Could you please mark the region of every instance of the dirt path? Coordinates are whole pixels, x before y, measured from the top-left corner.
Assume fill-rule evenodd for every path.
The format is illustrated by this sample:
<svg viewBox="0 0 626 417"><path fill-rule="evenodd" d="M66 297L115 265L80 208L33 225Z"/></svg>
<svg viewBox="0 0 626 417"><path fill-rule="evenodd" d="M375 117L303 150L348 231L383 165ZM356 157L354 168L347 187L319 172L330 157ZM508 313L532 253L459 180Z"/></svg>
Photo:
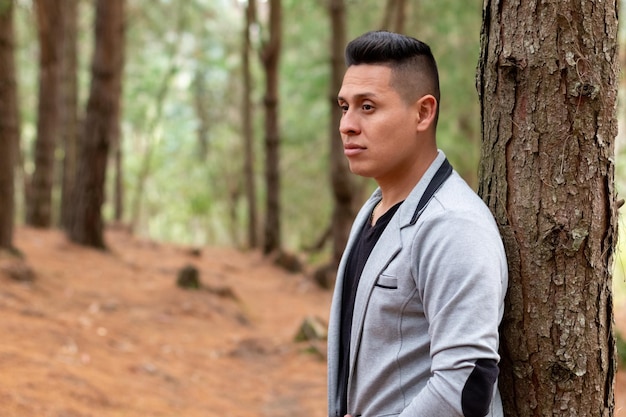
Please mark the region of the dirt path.
<svg viewBox="0 0 626 417"><path fill-rule="evenodd" d="M293 342L293 338L304 318L312 314L326 320L331 293L317 289L300 275L292 275L272 267L257 254L244 254L233 250L204 248L199 257L184 249L139 241L122 232L109 232L106 237L112 252L103 253L69 244L61 233L20 229L15 242L37 274L32 283L16 282L0 275L0 331L3 336L0 345L0 414L4 417L99 417L118 416L131 417L262 416L325 416L325 361L318 355L307 352L307 344ZM202 283L214 290L185 291L175 286L177 270L189 263L199 268ZM231 289L237 299L218 295L220 289Z"/></svg>

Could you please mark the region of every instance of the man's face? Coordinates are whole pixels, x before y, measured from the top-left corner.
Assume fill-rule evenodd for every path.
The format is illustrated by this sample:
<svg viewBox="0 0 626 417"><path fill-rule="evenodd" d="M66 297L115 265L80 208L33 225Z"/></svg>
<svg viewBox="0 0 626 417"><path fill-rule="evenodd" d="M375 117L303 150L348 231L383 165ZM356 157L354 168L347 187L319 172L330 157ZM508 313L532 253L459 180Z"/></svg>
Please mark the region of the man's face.
<svg viewBox="0 0 626 417"><path fill-rule="evenodd" d="M379 65L355 65L348 68L345 74L342 86L338 96L338 103L343 113L340 125L340 131L344 147L344 153L348 159L351 172L362 176L374 178L379 184L383 181L392 182L403 177L409 173L415 163L415 156L420 152L420 141L417 136L416 127L419 119L418 115L417 104L407 104L391 85L392 71L390 67Z"/></svg>

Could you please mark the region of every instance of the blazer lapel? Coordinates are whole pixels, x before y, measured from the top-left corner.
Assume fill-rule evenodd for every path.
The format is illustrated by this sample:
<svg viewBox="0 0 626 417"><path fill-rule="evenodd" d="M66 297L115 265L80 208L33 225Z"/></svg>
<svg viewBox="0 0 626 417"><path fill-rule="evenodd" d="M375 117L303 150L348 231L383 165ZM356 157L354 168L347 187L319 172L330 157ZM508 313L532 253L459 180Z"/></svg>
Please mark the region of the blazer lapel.
<svg viewBox="0 0 626 417"><path fill-rule="evenodd" d="M363 327L366 309L371 293L375 286L379 275L402 248L400 232L401 227L406 223L406 219L403 219L399 210L389 223L380 237L369 257L363 270L357 290L352 321L352 330L350 346L350 368L352 373L360 343Z"/></svg>
<svg viewBox="0 0 626 417"><path fill-rule="evenodd" d="M347 244L338 268L332 302L332 307L329 318L328 337L328 366L329 392L335 393L337 389L338 383L337 379L339 365L337 361L339 352L339 345L341 326L341 302L342 298L344 277L347 260L354 244L364 224L369 219L371 211L381 198L380 190L376 190L364 205L355 218L349 237Z"/></svg>

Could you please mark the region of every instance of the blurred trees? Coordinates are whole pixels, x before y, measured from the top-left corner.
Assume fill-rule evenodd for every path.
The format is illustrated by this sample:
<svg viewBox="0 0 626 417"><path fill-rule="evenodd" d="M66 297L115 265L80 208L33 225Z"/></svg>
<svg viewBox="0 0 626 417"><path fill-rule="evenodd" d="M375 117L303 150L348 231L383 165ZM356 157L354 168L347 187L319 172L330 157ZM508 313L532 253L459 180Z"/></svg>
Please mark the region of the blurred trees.
<svg viewBox="0 0 626 417"><path fill-rule="evenodd" d="M14 192L16 159L20 133L18 104L17 99L17 88L14 51L15 42L14 27L14 0L0 0L0 249L13 249L14 214L15 200Z"/></svg>
<svg viewBox="0 0 626 417"><path fill-rule="evenodd" d="M329 127L330 151L330 174L333 198L332 220L330 224L332 240L332 248L330 266L333 274L339 264L344 249L347 243L349 232L361 202L359 180L350 172L347 160L344 153L339 127L341 113L337 103L337 95L341 86L345 69L344 51L347 40L347 30L346 5L344 0L330 0L328 9L331 23L330 52L330 64L331 68L329 97L331 114Z"/></svg>
<svg viewBox="0 0 626 417"><path fill-rule="evenodd" d="M337 42L329 15L330 0L322 2L282 1L282 30L281 57L277 64L276 101L282 104L276 126L280 139L271 162L262 144L265 134L265 75L261 53L270 40L270 3L235 2L199 0L159 0L146 7L144 0L127 0L125 49L128 57L125 67L120 131L111 133L109 163L115 163L106 173L102 207L104 221L120 221L140 235L192 244L231 244L251 247L267 243L298 251L321 242L321 253L311 252L313 260L325 261L343 248L340 232L331 241L329 232L343 229L335 224L336 191L329 176L343 157L332 160L334 98L343 70L342 42L365 31L389 24L430 43L440 62L443 94L439 142L459 171L474 184L478 152L478 111L473 72L478 54L478 33L480 25L480 1L462 2L443 0L439 3L398 1L356 0L345 3L345 40ZM91 2L78 1L77 18L71 17L70 4L64 6L62 22L76 25L76 39L65 38L59 51L62 80L59 84L61 100L56 101L61 122L55 138L55 163L59 169L52 175L51 221L66 224L68 192L77 167L72 165L78 148L71 147L83 137L90 77L89 62L94 46L92 27L94 11ZM37 165L34 151L37 138L36 66L30 64L39 52L33 30L34 10L26 0L17 6L17 57L22 69L19 75L23 136L21 171L33 178ZM352 177L344 189L358 206L372 184ZM16 189L18 222L24 222L23 186ZM249 35L249 59L245 70L244 43L237 33ZM278 188L268 185L268 169L276 170ZM76 48L76 71L71 61L71 47ZM344 224L350 224L352 213L344 210ZM255 12L246 24L246 9ZM244 110L247 96L250 103L248 117ZM79 134L70 133L75 119ZM71 109L71 98L76 100L77 111ZM266 237L268 231L277 232L276 236ZM249 84L242 82L247 71Z"/></svg>
<svg viewBox="0 0 626 417"><path fill-rule="evenodd" d="M78 104L78 0L63 0L62 18L59 23L64 26L56 29L62 31L59 55L60 64L59 79L59 136L63 157L60 164L61 182L60 223L66 230L71 224L71 218L73 210L73 194L78 158L79 111Z"/></svg>
<svg viewBox="0 0 626 417"><path fill-rule="evenodd" d="M408 2L405 0L387 0L382 23L380 29L401 33L405 33L405 23L407 15L407 10ZM416 0L414 3L418 3Z"/></svg>
<svg viewBox="0 0 626 417"><path fill-rule="evenodd" d="M243 173L245 185L245 192L247 208L247 245L251 248L258 248L258 228L257 189L255 180L254 139L254 130L253 121L254 117L253 90L253 75L252 70L251 57L253 50L252 40L257 23L256 0L248 0L245 7L243 32L242 59L243 92L242 101L242 133L244 145L244 168Z"/></svg>
<svg viewBox="0 0 626 417"><path fill-rule="evenodd" d="M261 59L265 74L265 93L263 102L265 109L265 140L266 206L263 248L263 252L267 254L281 249L281 242L280 159L279 95L279 61L281 53L282 37L282 9L281 0L269 0L269 19L268 24L269 38L264 42L261 52Z"/></svg>
<svg viewBox="0 0 626 417"><path fill-rule="evenodd" d="M84 245L100 248L104 248L102 208L104 201L105 178L110 146L118 130L117 126L120 121L120 106L122 86L122 74L124 59L124 0L98 0L96 4L95 37L95 47L93 56L91 88L85 117L75 186L73 196L75 207L68 233L71 240Z"/></svg>
<svg viewBox="0 0 626 417"><path fill-rule="evenodd" d="M59 128L59 109L60 51L62 43L64 25L61 23L64 15L61 10L62 6L62 0L36 0L34 4L40 50L39 55L39 87L37 121L37 132L34 159L34 172L31 179L29 188L26 192L27 198L27 223L32 226L41 227L50 227L52 222L52 190L55 177L55 150Z"/></svg>
<svg viewBox="0 0 626 417"><path fill-rule="evenodd" d="M610 416L614 411L613 385L616 371L611 270L616 239L617 207L614 188L614 145L617 132L616 108L618 83L617 2L587 3L583 2L529 3L523 6L486 0L478 83L482 108L483 142L479 192L496 216L506 247L509 264L509 287L502 330L500 386L507 416L553 415Z"/></svg>

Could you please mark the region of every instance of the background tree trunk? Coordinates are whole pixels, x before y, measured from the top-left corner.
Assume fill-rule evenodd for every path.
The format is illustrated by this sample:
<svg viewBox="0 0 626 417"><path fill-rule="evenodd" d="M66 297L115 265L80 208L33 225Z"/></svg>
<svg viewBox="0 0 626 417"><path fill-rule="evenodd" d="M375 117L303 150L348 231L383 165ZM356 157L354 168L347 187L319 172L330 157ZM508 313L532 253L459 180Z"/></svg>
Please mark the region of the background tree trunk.
<svg viewBox="0 0 626 417"><path fill-rule="evenodd" d="M63 228L67 229L71 223L71 218L73 210L72 192L76 175L78 126L78 70L77 57L78 9L78 0L63 0L63 18L62 41L60 49L60 90L59 99L60 119L59 130L64 152L62 167L62 183L60 221Z"/></svg>
<svg viewBox="0 0 626 417"><path fill-rule="evenodd" d="M245 12L245 18L243 38L242 57L243 87L243 114L244 160L244 172L245 190L248 220L247 235L248 246L251 248L258 248L258 216L255 175L253 114L252 91L253 87L250 58L252 49L251 40L251 32L256 24L256 0L248 0Z"/></svg>
<svg viewBox="0 0 626 417"><path fill-rule="evenodd" d="M477 84L481 101L483 140L479 192L494 213L503 236L509 260L510 283L502 329L502 357L500 384L507 416L612 416L614 407L613 386L616 371L611 290L612 255L616 239L616 210L614 188L614 141L617 131L615 112L617 93L617 1L595 2L570 1L510 3L487 0L484 4L481 54Z"/></svg>
<svg viewBox="0 0 626 417"><path fill-rule="evenodd" d="M50 227L52 220L52 190L54 179L55 153L59 123L59 89L60 51L63 22L63 15L60 0L36 0L35 5L40 48L39 69L39 91L37 133L35 148L35 168L27 195L27 215L26 220L29 225L37 227Z"/></svg>
<svg viewBox="0 0 626 417"><path fill-rule="evenodd" d="M122 142L123 139L121 133L121 119L117 118L112 122L114 123L112 136L113 150L113 157L112 157L114 169L113 192L113 218L117 223L121 223L123 220L125 204L124 203L124 182L123 155L124 157ZM119 93L121 102L121 96L122 92L120 89ZM122 85L120 82L119 86L121 90Z"/></svg>
<svg viewBox="0 0 626 417"><path fill-rule="evenodd" d="M15 63L15 39L13 19L14 0L0 0L0 249L12 249L13 245L14 213L15 202L14 187L15 160L17 156L17 149L20 134Z"/></svg>
<svg viewBox="0 0 626 417"><path fill-rule="evenodd" d="M399 33L404 33L407 13L406 9L408 5L406 0L387 0L381 25L381 29L384 30L393 31Z"/></svg>
<svg viewBox="0 0 626 417"><path fill-rule="evenodd" d="M346 43L346 8L344 0L329 0L329 12L331 20L331 74L330 97L331 119L329 136L331 141L330 146L331 181L334 203L332 219L332 269L335 270L338 266L347 241L352 222L356 214L355 206L358 195L358 187L343 152L343 145L339 129L341 113L337 103L337 95L340 90L345 69L344 50Z"/></svg>
<svg viewBox="0 0 626 417"><path fill-rule="evenodd" d="M98 0L96 4L95 47L92 66L92 78L90 95L88 101L75 192L76 211L69 234L70 239L77 243L98 248L104 248L103 225L101 210L104 200L104 189L109 148L115 134L115 126L120 115L120 107L121 79L123 66L124 30L124 4L123 0Z"/></svg>
<svg viewBox="0 0 626 417"><path fill-rule="evenodd" d="M270 0L269 39L262 50L262 60L266 77L266 90L264 99L265 111L265 140L266 162L266 215L263 251L266 255L281 248L280 205L280 177L279 173L280 163L279 116L279 62L281 46L281 0Z"/></svg>

